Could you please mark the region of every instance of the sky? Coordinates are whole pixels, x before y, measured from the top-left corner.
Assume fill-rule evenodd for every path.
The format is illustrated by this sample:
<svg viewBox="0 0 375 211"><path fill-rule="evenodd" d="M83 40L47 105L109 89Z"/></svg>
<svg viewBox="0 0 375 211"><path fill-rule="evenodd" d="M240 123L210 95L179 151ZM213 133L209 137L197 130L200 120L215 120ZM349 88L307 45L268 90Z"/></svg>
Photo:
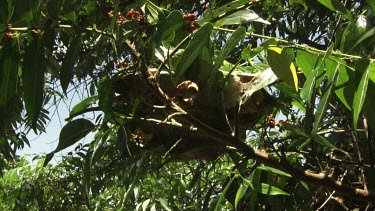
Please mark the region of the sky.
<svg viewBox="0 0 375 211"><path fill-rule="evenodd" d="M50 113L49 116L51 120L46 127L44 133L36 134L31 129L27 136L30 142L30 147L25 145L24 149L17 152L17 155L23 156L27 156L27 159L31 161L36 155L42 156L53 151L57 147L59 139L60 132L64 125L68 123L65 118L69 116L69 111L85 97L79 96L73 92L69 92L64 102L61 101L57 106L51 106L49 110ZM92 132L79 142L72 146L55 154L53 159L51 161L52 164L56 164L61 159L62 155L66 155L68 152L73 151L77 144L82 143L87 143L91 141L94 136ZM86 115L87 119L91 119L92 115Z"/></svg>

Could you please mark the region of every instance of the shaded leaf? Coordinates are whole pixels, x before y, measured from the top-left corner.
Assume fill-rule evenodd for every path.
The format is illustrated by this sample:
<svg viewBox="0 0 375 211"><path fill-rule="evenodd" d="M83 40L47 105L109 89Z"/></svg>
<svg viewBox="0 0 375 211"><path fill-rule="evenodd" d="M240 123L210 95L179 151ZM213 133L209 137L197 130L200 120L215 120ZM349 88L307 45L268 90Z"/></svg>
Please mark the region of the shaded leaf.
<svg viewBox="0 0 375 211"><path fill-rule="evenodd" d="M74 144L83 138L95 128L95 125L90 121L86 119L77 119L67 123L62 129L60 133L58 146L57 147L54 151L54 153L56 153Z"/></svg>
<svg viewBox="0 0 375 211"><path fill-rule="evenodd" d="M66 92L69 85L69 84L73 78L74 74L73 69L74 69L74 65L78 58L82 41L82 36L79 34L77 34L70 44L64 59L62 63L60 75L60 79L62 88L65 94L67 94Z"/></svg>
<svg viewBox="0 0 375 211"><path fill-rule="evenodd" d="M18 78L19 60L19 50L20 52L18 40L14 38L6 43L3 47L3 52L6 52L3 57L0 71L0 77L1 75L0 82L0 106L5 106L9 101L9 100L15 96L17 89Z"/></svg>
<svg viewBox="0 0 375 211"><path fill-rule="evenodd" d="M368 38L373 36L374 34L375 36L375 27L373 28L372 28L366 32L360 37L359 37L355 43L351 48L349 51L351 51L365 40Z"/></svg>
<svg viewBox="0 0 375 211"><path fill-rule="evenodd" d="M353 22L353 18L352 18L351 14L348 9L346 9L344 5L340 2L337 0L318 0L318 1L332 11L340 11L344 16L346 18L352 22Z"/></svg>
<svg viewBox="0 0 375 211"><path fill-rule="evenodd" d="M293 88L297 91L298 91L298 80L295 66L294 65L291 58L287 52L282 49L284 48L276 47L269 47L267 50L267 59L272 69L277 77Z"/></svg>
<svg viewBox="0 0 375 211"><path fill-rule="evenodd" d="M183 27L184 21L182 13L179 11L175 10L168 15L165 20L163 20L158 28L158 35L160 35L161 40L165 40L166 39L177 30L179 30Z"/></svg>
<svg viewBox="0 0 375 211"><path fill-rule="evenodd" d="M33 22L37 23L39 22L41 3L42 5L42 0L36 0L30 1L32 0L27 1L23 0L13 0L14 10L14 14L12 20L12 22L16 22L21 21L27 23ZM19 20L15 20L16 17Z"/></svg>
<svg viewBox="0 0 375 211"><path fill-rule="evenodd" d="M110 112L112 109L112 95L113 97L112 88L112 81L107 77L105 77L98 82L98 90L99 102L99 106L102 111L106 113Z"/></svg>
<svg viewBox="0 0 375 211"><path fill-rule="evenodd" d="M288 177L292 177L291 175L275 168L267 166L260 166L256 168L260 170L268 171L281 175Z"/></svg>
<svg viewBox="0 0 375 211"><path fill-rule="evenodd" d="M44 47L42 38L34 38L26 50L25 55L22 74L23 78L23 87L25 106L29 120L31 121L32 128L36 131L37 121L39 117L40 112L43 105L44 97L44 88L45 80L44 76L46 65L46 61L44 51Z"/></svg>
<svg viewBox="0 0 375 211"><path fill-rule="evenodd" d="M179 61L176 67L176 74L178 79L181 76L197 57L201 51L202 47L207 44L207 42L213 29L213 28L212 24L208 23L207 23L197 30L192 39L189 43Z"/></svg>

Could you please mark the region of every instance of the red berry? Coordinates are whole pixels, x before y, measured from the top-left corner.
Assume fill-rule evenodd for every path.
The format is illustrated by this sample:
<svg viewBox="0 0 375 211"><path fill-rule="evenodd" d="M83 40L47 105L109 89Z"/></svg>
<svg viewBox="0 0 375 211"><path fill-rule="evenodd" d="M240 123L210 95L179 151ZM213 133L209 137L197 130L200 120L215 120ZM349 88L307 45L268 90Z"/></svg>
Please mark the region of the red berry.
<svg viewBox="0 0 375 211"><path fill-rule="evenodd" d="M126 19L131 19L133 14L133 11L129 11L126 15Z"/></svg>
<svg viewBox="0 0 375 211"><path fill-rule="evenodd" d="M194 20L196 19L196 15L194 14L189 14L187 15L189 19Z"/></svg>
<svg viewBox="0 0 375 211"><path fill-rule="evenodd" d="M10 40L13 38L13 34L10 32L6 32L5 35L5 39L9 41Z"/></svg>
<svg viewBox="0 0 375 211"><path fill-rule="evenodd" d="M8 29L12 28L12 24L8 23L10 24L7 24L6 28Z"/></svg>
<svg viewBox="0 0 375 211"><path fill-rule="evenodd" d="M272 119L270 122L269 120L269 127L273 128L274 126L275 128L275 123Z"/></svg>
<svg viewBox="0 0 375 211"><path fill-rule="evenodd" d="M192 32L196 27L195 25L190 25L189 28Z"/></svg>
<svg viewBox="0 0 375 211"><path fill-rule="evenodd" d="M37 37L39 33L37 30L33 29L30 31L32 37Z"/></svg>

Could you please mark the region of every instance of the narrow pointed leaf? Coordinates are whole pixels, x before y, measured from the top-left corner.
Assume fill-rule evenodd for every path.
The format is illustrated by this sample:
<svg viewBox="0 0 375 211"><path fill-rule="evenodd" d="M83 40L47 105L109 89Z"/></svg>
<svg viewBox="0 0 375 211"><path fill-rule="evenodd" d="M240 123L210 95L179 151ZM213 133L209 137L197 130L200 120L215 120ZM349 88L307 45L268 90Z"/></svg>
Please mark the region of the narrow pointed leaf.
<svg viewBox="0 0 375 211"><path fill-rule="evenodd" d="M61 67L60 78L62 88L65 94L69 85L69 84L73 78L74 74L73 70L76 61L79 56L80 49L82 41L82 37L81 35L77 35L71 42L64 59Z"/></svg>
<svg viewBox="0 0 375 211"><path fill-rule="evenodd" d="M220 67L222 63L225 59L232 51L240 41L244 39L246 31L247 30L243 27L239 27L232 33L221 52L219 56L216 60L213 68L212 71L213 72L217 71Z"/></svg>
<svg viewBox="0 0 375 211"><path fill-rule="evenodd" d="M327 90L324 93L322 97L319 102L316 113L315 114L315 120L313 128L311 134L312 137L315 137L322 121L326 113L327 108L333 92L337 77L339 68L339 66L337 66L337 67L334 74L333 79L328 86Z"/></svg>
<svg viewBox="0 0 375 211"><path fill-rule="evenodd" d="M369 79L369 77L371 70L374 71L375 71L375 64L372 62L370 62L370 63L367 67L363 73L359 84L354 96L353 107L353 124L354 130L356 133L359 116L361 112L366 96Z"/></svg>
<svg viewBox="0 0 375 211"><path fill-rule="evenodd" d="M99 98L96 94L95 96L91 96L83 100L79 103L74 106L71 111L70 110L69 116L73 116L83 111L83 110L87 108L96 102Z"/></svg>
<svg viewBox="0 0 375 211"><path fill-rule="evenodd" d="M32 128L36 131L37 122L39 117L40 112L43 105L44 97L44 85L45 81L44 76L46 65L46 61L44 53L44 46L41 38L35 38L26 49L24 62L22 74L23 78L23 86L25 106L27 113L28 117L31 122Z"/></svg>
<svg viewBox="0 0 375 211"><path fill-rule="evenodd" d="M225 197L225 195L227 192L232 183L237 177L235 176L233 177L232 177L230 181L227 184L221 194L217 202L214 210L216 211L221 209L220 208L221 204Z"/></svg>
<svg viewBox="0 0 375 211"><path fill-rule="evenodd" d="M18 39L14 38L12 40L5 44L3 48L3 52L5 52L4 56L2 59L2 64L0 64L1 69L0 70L0 106L5 106L9 101L9 100L15 96L17 87L18 80L19 58L19 46Z"/></svg>
<svg viewBox="0 0 375 211"><path fill-rule="evenodd" d="M351 48L349 51L351 51L361 43L368 38L373 36L374 34L375 36L375 27L373 28L372 28L362 35Z"/></svg>
<svg viewBox="0 0 375 211"><path fill-rule="evenodd" d="M176 72L177 78L179 78L193 62L197 57L201 51L202 47L207 44L207 42L213 29L213 28L212 24L208 23L199 28L198 30L194 35L192 39L189 43L179 61L176 68Z"/></svg>
<svg viewBox="0 0 375 211"><path fill-rule="evenodd" d="M311 107L311 99L312 99L315 88L317 75L317 71L318 70L314 69L305 82L300 93L300 97L307 102L308 106Z"/></svg>
<svg viewBox="0 0 375 211"><path fill-rule="evenodd" d="M219 23L218 25L239 25L245 23L254 22L258 22L269 25L271 23L267 21L258 16L255 12L251 10L246 9L234 13L225 18L225 19L221 24ZM216 27L217 24L215 24Z"/></svg>
<svg viewBox="0 0 375 211"><path fill-rule="evenodd" d="M289 54L281 48L279 47L269 47L267 50L267 59L269 63L269 64L277 77L282 80L297 91L298 91L298 80L297 76L296 69Z"/></svg>

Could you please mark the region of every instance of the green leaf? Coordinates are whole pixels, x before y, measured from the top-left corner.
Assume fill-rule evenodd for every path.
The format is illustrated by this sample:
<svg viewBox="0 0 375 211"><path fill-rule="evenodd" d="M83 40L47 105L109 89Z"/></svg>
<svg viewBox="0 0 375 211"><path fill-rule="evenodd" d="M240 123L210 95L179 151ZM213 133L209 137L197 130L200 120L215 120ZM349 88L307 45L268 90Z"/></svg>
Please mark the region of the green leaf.
<svg viewBox="0 0 375 211"><path fill-rule="evenodd" d="M70 0L65 0L63 4L63 8L62 13L63 17L70 21L75 22L76 22L80 10L82 5L81 4L81 0L74 0L68 1Z"/></svg>
<svg viewBox="0 0 375 211"><path fill-rule="evenodd" d="M14 12L14 10L13 1L7 0L0 0L0 6L1 4L0 11L0 17L1 23L5 24L9 23L10 19L11 19Z"/></svg>
<svg viewBox="0 0 375 211"><path fill-rule="evenodd" d="M355 132L357 131L357 127L359 116L361 112L366 96L369 79L370 72L375 71L375 66L373 62L372 60L368 65L364 71L360 69L357 70L363 72L362 76L357 89L354 96L353 105L353 128ZM364 66L360 65L355 66L361 68Z"/></svg>
<svg viewBox="0 0 375 211"><path fill-rule="evenodd" d="M83 100L79 103L75 105L72 109L69 114L69 116L73 116L81 112L96 102L99 98L96 94L95 96L91 96Z"/></svg>
<svg viewBox="0 0 375 211"><path fill-rule="evenodd" d="M368 38L373 36L374 34L375 36L375 27L373 28L372 28L366 32L360 37L359 37L355 43L351 48L349 51L349 52L351 51L365 40Z"/></svg>
<svg viewBox="0 0 375 211"><path fill-rule="evenodd" d="M371 0L365 0L366 4L369 6L373 13L375 12L375 1Z"/></svg>
<svg viewBox="0 0 375 211"><path fill-rule="evenodd" d="M298 91L298 80L297 76L296 69L289 54L282 48L278 47L269 47L267 50L267 58L268 62L276 76L297 91Z"/></svg>
<svg viewBox="0 0 375 211"><path fill-rule="evenodd" d="M267 166L258 166L257 169L271 172L281 175L288 177L292 177L291 175L275 168Z"/></svg>
<svg viewBox="0 0 375 211"><path fill-rule="evenodd" d="M235 176L233 176L227 184L224 189L221 193L219 198L217 202L214 210L216 211L221 209L220 208L222 202L225 198L225 195L232 183L237 177Z"/></svg>
<svg viewBox="0 0 375 211"><path fill-rule="evenodd" d="M56 153L74 144L83 138L95 128L95 125L90 121L86 119L77 119L67 123L62 129L60 133L58 147L52 152Z"/></svg>
<svg viewBox="0 0 375 211"><path fill-rule="evenodd" d="M14 38L12 40L7 42L3 47L4 56L2 60L0 72L0 99L0 106L5 106L9 101L11 99L16 95L18 79L19 59L19 50L20 52L19 46L18 39Z"/></svg>
<svg viewBox="0 0 375 211"><path fill-rule="evenodd" d="M72 79L73 79L74 73L73 71L75 62L76 62L79 57L80 48L82 43L82 36L79 34L77 34L70 44L64 59L62 63L60 75L60 79L62 88L65 94L67 94L67 89Z"/></svg>
<svg viewBox="0 0 375 211"><path fill-rule="evenodd" d="M243 27L238 27L231 35L226 43L224 47L220 52L221 52L217 59L216 59L212 72L216 72L220 67L222 63L225 59L232 51L240 41L244 39L246 31L247 30Z"/></svg>
<svg viewBox="0 0 375 211"><path fill-rule="evenodd" d="M332 11L336 12L337 11L341 11L339 12L343 13L344 17L348 19L349 21L353 22L353 16L352 18L351 14L348 9L346 9L344 5L340 2L337 0L318 0L318 1Z"/></svg>
<svg viewBox="0 0 375 211"><path fill-rule="evenodd" d="M287 195L289 196L290 194L276 187L265 183L255 182L244 180L248 183L249 187L259 193L267 195Z"/></svg>
<svg viewBox="0 0 375 211"><path fill-rule="evenodd" d="M218 21L215 25L215 26L230 25L240 25L244 23L255 22L259 22L265 24L269 24L271 23L259 17L255 12L251 10L245 9L246 10L241 10L234 13L224 18L224 20Z"/></svg>
<svg viewBox="0 0 375 211"><path fill-rule="evenodd" d="M319 102L316 113L315 114L315 120L313 128L311 132L311 136L314 137L317 135L318 128L319 128L322 121L326 113L327 107L329 106L329 102L331 98L333 92L337 77L339 68L339 66L337 66L333 77L329 84L327 89L324 93Z"/></svg>
<svg viewBox="0 0 375 211"><path fill-rule="evenodd" d="M13 14L12 22L18 22L19 20L28 23L32 22L39 23L40 11L42 0L24 1L26 0L13 0L14 8L14 16ZM17 20L13 19L17 18Z"/></svg>
<svg viewBox="0 0 375 211"><path fill-rule="evenodd" d="M204 45L206 45L209 38L212 30L213 30L213 27L211 23L207 23L197 30L192 39L189 43L179 61L176 67L176 72L177 78L181 77L186 70L193 62L196 59Z"/></svg>
<svg viewBox="0 0 375 211"><path fill-rule="evenodd" d="M234 206L235 206L235 210L237 210L238 204L245 194L248 188L249 187L243 184L240 184L240 187L238 189L236 194Z"/></svg>
<svg viewBox="0 0 375 211"><path fill-rule="evenodd" d="M316 69L314 69L309 76L305 82L302 88L300 93L300 97L307 102L308 106L311 107L311 101L315 90L316 84L316 80L318 72Z"/></svg>
<svg viewBox="0 0 375 211"><path fill-rule="evenodd" d="M332 78L334 70L339 66L338 74L335 87L335 93L340 100L346 107L347 109L352 110L353 100L356 87L355 80L353 80L355 77L354 71L350 69L346 65L345 63L338 63L338 62L331 59L327 59L326 64L327 74L328 78Z"/></svg>
<svg viewBox="0 0 375 211"><path fill-rule="evenodd" d="M288 130L294 133L302 136L307 138L309 137L304 131L301 127L302 126L292 125L294 124L283 123L282 125L282 129Z"/></svg>
<svg viewBox="0 0 375 211"><path fill-rule="evenodd" d="M48 17L49 17L54 20L57 20L58 16L60 12L63 1L64 0L47 0L46 11L47 9Z"/></svg>
<svg viewBox="0 0 375 211"><path fill-rule="evenodd" d="M99 102L99 106L102 111L106 113L110 112L112 109L112 98L113 94L112 89L112 81L107 77L105 77L98 82L98 90Z"/></svg>
<svg viewBox="0 0 375 211"><path fill-rule="evenodd" d="M92 143L91 145L85 156L84 163L83 181L84 191L84 195L87 203L86 203L89 209L91 210L90 201L90 186L91 168L92 164L93 146L94 146Z"/></svg>
<svg viewBox="0 0 375 211"><path fill-rule="evenodd" d="M240 7L249 3L249 0L240 0L236 1L232 1L218 8L213 11L207 13L205 16L200 22L203 23L209 22L213 20L218 18L224 14L232 11L238 9L238 7Z"/></svg>
<svg viewBox="0 0 375 211"><path fill-rule="evenodd" d="M184 21L182 13L179 11L175 10L169 14L166 18L167 19L163 20L158 28L157 34L160 35L161 40L165 40L166 39L176 31L181 29L183 27L184 23Z"/></svg>
<svg viewBox="0 0 375 211"><path fill-rule="evenodd" d="M44 97L44 87L45 81L44 76L46 65L46 61L44 51L43 39L40 37L33 39L29 46L26 48L22 73L23 81L23 87L25 106L27 113L29 119L30 119L33 130L36 132L37 123L41 109L43 105Z"/></svg>

